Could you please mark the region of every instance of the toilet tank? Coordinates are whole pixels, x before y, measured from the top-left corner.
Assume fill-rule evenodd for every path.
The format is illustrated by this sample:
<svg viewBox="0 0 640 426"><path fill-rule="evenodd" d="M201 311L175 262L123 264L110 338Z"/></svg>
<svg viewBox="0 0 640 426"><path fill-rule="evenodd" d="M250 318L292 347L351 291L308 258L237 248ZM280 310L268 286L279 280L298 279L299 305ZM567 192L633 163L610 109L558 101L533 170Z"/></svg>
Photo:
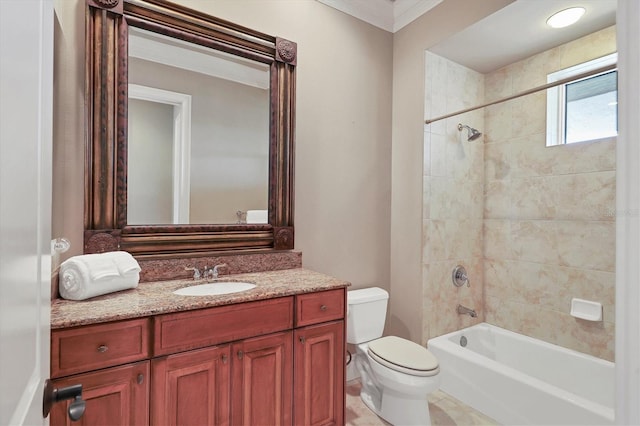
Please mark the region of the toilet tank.
<svg viewBox="0 0 640 426"><path fill-rule="evenodd" d="M389 294L384 289L374 287L348 291L347 296L348 311L347 316L347 343L358 344L370 341L381 337L383 332L386 317L387 305Z"/></svg>

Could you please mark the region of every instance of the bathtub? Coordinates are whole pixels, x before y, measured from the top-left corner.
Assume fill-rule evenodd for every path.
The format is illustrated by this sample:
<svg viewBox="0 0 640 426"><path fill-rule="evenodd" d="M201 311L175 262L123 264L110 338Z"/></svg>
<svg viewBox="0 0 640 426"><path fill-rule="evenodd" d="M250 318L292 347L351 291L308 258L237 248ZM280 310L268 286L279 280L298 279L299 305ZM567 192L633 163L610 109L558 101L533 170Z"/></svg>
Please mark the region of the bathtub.
<svg viewBox="0 0 640 426"><path fill-rule="evenodd" d="M483 323L468 328L431 339L427 342L427 348L440 360L441 390L505 425L614 425L614 363ZM463 335L466 340L466 347L460 346Z"/></svg>

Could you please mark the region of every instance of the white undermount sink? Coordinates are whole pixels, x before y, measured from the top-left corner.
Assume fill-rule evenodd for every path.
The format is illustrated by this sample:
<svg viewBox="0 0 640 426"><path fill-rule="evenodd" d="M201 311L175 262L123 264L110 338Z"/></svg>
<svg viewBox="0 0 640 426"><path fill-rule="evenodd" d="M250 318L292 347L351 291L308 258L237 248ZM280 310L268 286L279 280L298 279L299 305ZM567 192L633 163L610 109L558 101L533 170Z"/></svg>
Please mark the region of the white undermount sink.
<svg viewBox="0 0 640 426"><path fill-rule="evenodd" d="M199 296L222 295L246 291L255 288L255 284L244 282L239 282L224 281L220 282L216 282L191 286L182 288L172 292L177 295L190 296Z"/></svg>

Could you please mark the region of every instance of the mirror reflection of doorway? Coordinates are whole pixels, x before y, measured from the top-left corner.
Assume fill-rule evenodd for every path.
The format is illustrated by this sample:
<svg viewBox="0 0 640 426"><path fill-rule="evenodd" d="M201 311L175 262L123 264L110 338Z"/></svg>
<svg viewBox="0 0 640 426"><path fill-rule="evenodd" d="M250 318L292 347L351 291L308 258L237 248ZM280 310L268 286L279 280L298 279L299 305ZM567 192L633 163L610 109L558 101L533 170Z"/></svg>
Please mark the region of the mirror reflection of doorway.
<svg viewBox="0 0 640 426"><path fill-rule="evenodd" d="M190 187L191 115L191 95L137 85L129 84L128 163L138 165L128 171L128 197L127 224L189 224Z"/></svg>

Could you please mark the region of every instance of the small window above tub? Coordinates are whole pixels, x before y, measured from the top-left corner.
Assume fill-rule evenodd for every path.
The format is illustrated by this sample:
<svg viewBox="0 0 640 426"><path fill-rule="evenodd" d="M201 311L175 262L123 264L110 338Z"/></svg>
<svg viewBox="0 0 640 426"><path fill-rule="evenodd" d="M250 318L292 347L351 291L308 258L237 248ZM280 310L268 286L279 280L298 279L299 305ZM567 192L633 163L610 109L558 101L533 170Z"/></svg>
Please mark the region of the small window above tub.
<svg viewBox="0 0 640 426"><path fill-rule="evenodd" d="M546 145L550 146L606 139L617 137L617 69L611 69L591 76L569 81L547 90L547 132ZM552 73L547 75L547 84L562 80L617 63L617 52L600 58Z"/></svg>

